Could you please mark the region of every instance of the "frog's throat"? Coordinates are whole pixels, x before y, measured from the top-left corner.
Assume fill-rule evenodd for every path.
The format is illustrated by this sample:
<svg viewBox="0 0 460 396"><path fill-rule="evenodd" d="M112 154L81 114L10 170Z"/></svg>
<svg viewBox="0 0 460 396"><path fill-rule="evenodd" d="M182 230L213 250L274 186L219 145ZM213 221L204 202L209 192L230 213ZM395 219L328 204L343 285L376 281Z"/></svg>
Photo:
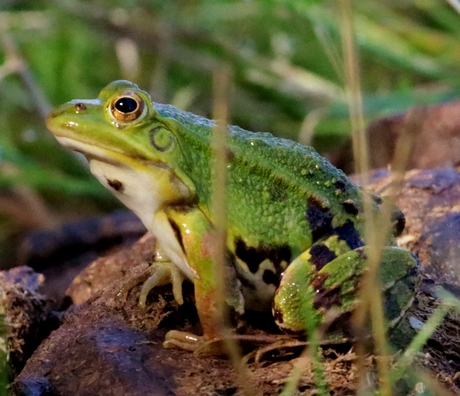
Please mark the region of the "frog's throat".
<svg viewBox="0 0 460 396"><path fill-rule="evenodd" d="M91 171L101 184L113 193L121 202L138 216L146 227L156 238L158 242L169 258L184 274L188 278L193 281L197 273L191 268L170 224L163 216L161 208L165 203L173 197L187 198L190 192L187 188L178 178L172 177L173 172L162 163L143 163L116 152L66 137L57 137L58 141L64 146L81 153L88 159Z"/></svg>

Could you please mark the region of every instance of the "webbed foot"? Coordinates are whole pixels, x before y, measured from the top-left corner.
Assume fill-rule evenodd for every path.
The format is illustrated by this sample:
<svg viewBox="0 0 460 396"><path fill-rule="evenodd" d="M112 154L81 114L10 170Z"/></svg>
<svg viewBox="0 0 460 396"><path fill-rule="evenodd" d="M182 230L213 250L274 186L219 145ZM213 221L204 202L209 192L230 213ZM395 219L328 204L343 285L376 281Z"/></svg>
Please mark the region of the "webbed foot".
<svg viewBox="0 0 460 396"><path fill-rule="evenodd" d="M121 289L117 292L117 299L120 299L126 296L128 292L138 284L143 283L139 298L139 306L144 308L146 304L146 300L149 293L154 287L171 284L174 297L179 306L183 304L182 288L182 284L184 277L176 265L169 261L155 261L154 263L141 273L129 279Z"/></svg>

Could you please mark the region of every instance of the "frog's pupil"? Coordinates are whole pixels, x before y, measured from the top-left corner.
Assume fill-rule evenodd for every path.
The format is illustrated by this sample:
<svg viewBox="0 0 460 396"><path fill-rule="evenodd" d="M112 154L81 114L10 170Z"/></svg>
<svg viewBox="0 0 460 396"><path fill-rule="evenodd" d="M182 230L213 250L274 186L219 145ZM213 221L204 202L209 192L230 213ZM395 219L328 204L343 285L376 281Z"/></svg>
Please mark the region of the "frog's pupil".
<svg viewBox="0 0 460 396"><path fill-rule="evenodd" d="M137 101L133 99L128 97L124 97L117 100L115 104L115 108L122 113L126 114L134 112L138 107L138 105Z"/></svg>

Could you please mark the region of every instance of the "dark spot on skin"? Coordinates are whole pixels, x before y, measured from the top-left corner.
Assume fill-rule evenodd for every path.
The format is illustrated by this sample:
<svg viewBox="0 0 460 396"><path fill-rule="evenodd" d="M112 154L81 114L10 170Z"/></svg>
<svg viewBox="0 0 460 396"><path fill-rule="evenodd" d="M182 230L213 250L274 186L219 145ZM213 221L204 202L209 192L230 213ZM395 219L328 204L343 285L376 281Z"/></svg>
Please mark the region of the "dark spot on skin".
<svg viewBox="0 0 460 396"><path fill-rule="evenodd" d="M387 294L384 298L383 304L384 316L390 321L398 317L401 313L401 308L399 304L398 297L398 296L391 294Z"/></svg>
<svg viewBox="0 0 460 396"><path fill-rule="evenodd" d="M336 258L337 258L336 254L332 251L326 246L322 244L318 244L311 247L310 252L311 257L308 261L312 263L318 271L322 268L328 263Z"/></svg>
<svg viewBox="0 0 460 396"><path fill-rule="evenodd" d="M329 275L325 273L320 273L315 276L315 277L311 282L310 284L312 288L316 291L320 290L324 288L324 284L325 280L329 277Z"/></svg>
<svg viewBox="0 0 460 396"><path fill-rule="evenodd" d="M227 161L231 161L233 160L235 156L234 152L229 149L227 149L226 152L227 157Z"/></svg>
<svg viewBox="0 0 460 396"><path fill-rule="evenodd" d="M283 262L290 262L291 258L291 249L286 245L278 247L267 246L261 245L257 247L248 247L244 241L238 238L235 242L235 253L238 258L247 264L249 269L252 273L256 273L259 269L260 263L267 259L274 265L278 277L284 269L281 263Z"/></svg>
<svg viewBox="0 0 460 396"><path fill-rule="evenodd" d="M278 308L274 308L273 311L273 317L276 323L280 324L284 323L283 314Z"/></svg>
<svg viewBox="0 0 460 396"><path fill-rule="evenodd" d="M111 180L110 179L106 179L109 186L115 190L115 191L119 192L123 192L124 188L122 182L119 182L121 181L115 179Z"/></svg>
<svg viewBox="0 0 460 396"><path fill-rule="evenodd" d="M419 267L420 263L417 257L417 256L412 253L411 254L414 259L414 261L417 263L412 267L410 268L407 274L409 278L408 278L413 284L411 290L415 290L414 276L417 280L420 275L419 272Z"/></svg>
<svg viewBox="0 0 460 396"><path fill-rule="evenodd" d="M86 105L82 103L77 103L75 106L75 107L77 111L78 112L85 111L86 109Z"/></svg>
<svg viewBox="0 0 460 396"><path fill-rule="evenodd" d="M280 280L279 276L276 275L273 271L266 269L263 274L263 281L267 284L272 284L276 286L277 287L279 286Z"/></svg>
<svg viewBox="0 0 460 396"><path fill-rule="evenodd" d="M330 211L328 207L323 207L322 202L317 199L313 197L309 197L307 201L307 206L306 215L308 223L312 233L313 242L318 240L326 234L330 233L332 229L332 222L333 216Z"/></svg>
<svg viewBox="0 0 460 396"><path fill-rule="evenodd" d="M339 179L334 183L335 188L341 191L342 192L346 192L347 190L346 184L343 180Z"/></svg>
<svg viewBox="0 0 460 396"><path fill-rule="evenodd" d="M325 289L318 289L313 301L313 307L318 310L325 312L335 306L341 306L341 289L339 285L333 285L335 286Z"/></svg>
<svg viewBox="0 0 460 396"><path fill-rule="evenodd" d="M183 252L185 253L185 249L181 233L179 226L172 219L168 218L169 223L171 226L175 234L175 236Z"/></svg>
<svg viewBox="0 0 460 396"><path fill-rule="evenodd" d="M364 245L364 242L362 241L360 236L352 221L348 219L343 226L337 227L333 231L338 235L339 239L345 241L351 250L353 250Z"/></svg>
<svg viewBox="0 0 460 396"><path fill-rule="evenodd" d="M381 205L383 203L383 199L380 196L376 195L372 195L372 198L374 202L378 205Z"/></svg>
<svg viewBox="0 0 460 396"><path fill-rule="evenodd" d="M355 250L355 251L359 258L364 261L368 259L367 255L365 254L364 249L360 248L358 249Z"/></svg>
<svg viewBox="0 0 460 396"><path fill-rule="evenodd" d="M277 184L271 184L269 188L270 199L273 201L278 202L284 201L287 197L287 192Z"/></svg>
<svg viewBox="0 0 460 396"><path fill-rule="evenodd" d="M350 199L346 199L342 204L342 205L344 209L347 213L352 215L356 215L359 213L359 209L354 201Z"/></svg>
<svg viewBox="0 0 460 396"><path fill-rule="evenodd" d="M402 314L404 310L407 310L408 306L401 306L401 302L398 294L396 293L390 287L383 295L383 305L385 317L391 321L397 318ZM418 284L417 280L419 275L417 266L413 266L408 272L406 276L398 281L406 286L407 290L414 296Z"/></svg>
<svg viewBox="0 0 460 396"><path fill-rule="evenodd" d="M255 248L251 247L247 247L245 243L240 239L236 244L236 248L235 252L237 257L247 264L249 269L253 273L257 273L260 263L264 260L265 256L259 251Z"/></svg>
<svg viewBox="0 0 460 396"><path fill-rule="evenodd" d="M395 210L392 214L391 220L393 225L393 235L396 237L400 235L403 231L405 227L405 218L403 213L399 210Z"/></svg>

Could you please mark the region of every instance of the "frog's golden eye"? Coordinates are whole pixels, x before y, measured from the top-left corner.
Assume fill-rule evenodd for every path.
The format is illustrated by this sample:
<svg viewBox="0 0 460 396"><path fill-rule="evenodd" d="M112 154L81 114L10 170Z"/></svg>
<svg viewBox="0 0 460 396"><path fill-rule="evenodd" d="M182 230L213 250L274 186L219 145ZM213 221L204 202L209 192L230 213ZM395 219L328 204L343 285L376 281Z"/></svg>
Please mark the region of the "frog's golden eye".
<svg viewBox="0 0 460 396"><path fill-rule="evenodd" d="M119 121L126 122L133 121L139 119L143 114L145 105L143 100L140 96L133 92L127 91L129 92L125 92L120 96L118 96L112 100L110 107L110 111L114 118Z"/></svg>

